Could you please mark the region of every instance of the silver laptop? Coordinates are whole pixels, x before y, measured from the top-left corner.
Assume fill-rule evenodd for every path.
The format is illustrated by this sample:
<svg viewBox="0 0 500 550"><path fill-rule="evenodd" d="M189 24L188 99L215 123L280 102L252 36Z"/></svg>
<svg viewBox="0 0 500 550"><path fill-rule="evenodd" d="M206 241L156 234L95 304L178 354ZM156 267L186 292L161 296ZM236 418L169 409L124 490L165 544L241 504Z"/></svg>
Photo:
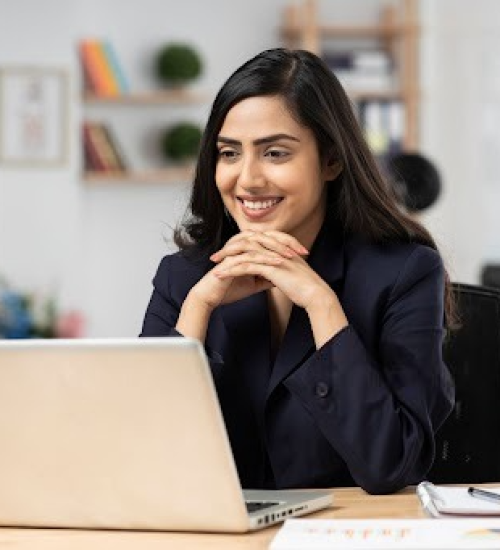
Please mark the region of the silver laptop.
<svg viewBox="0 0 500 550"><path fill-rule="evenodd" d="M257 490L242 491L203 346L195 340L183 338L135 338L98 340L36 340L0 341L0 525L27 526L229 532L243 532L260 528L329 506L332 501L331 491L265 491Z"/></svg>

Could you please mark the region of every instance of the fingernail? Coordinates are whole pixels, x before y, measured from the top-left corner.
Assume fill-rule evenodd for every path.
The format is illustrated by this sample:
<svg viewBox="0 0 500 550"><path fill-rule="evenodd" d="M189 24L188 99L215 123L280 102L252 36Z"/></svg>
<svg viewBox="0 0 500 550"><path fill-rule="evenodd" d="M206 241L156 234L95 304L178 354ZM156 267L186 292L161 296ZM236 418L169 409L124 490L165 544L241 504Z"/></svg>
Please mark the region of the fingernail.
<svg viewBox="0 0 500 550"><path fill-rule="evenodd" d="M303 254L309 254L309 252L305 247L301 246L300 251Z"/></svg>

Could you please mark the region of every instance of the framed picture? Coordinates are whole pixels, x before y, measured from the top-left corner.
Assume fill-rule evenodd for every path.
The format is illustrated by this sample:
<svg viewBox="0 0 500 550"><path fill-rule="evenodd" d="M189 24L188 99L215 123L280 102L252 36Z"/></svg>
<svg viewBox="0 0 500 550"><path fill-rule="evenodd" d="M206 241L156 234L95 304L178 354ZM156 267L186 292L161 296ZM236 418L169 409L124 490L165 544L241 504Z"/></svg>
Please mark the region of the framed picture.
<svg viewBox="0 0 500 550"><path fill-rule="evenodd" d="M55 166L65 164L68 156L68 79L65 71L57 69L19 67L0 69L0 163L27 166Z"/></svg>

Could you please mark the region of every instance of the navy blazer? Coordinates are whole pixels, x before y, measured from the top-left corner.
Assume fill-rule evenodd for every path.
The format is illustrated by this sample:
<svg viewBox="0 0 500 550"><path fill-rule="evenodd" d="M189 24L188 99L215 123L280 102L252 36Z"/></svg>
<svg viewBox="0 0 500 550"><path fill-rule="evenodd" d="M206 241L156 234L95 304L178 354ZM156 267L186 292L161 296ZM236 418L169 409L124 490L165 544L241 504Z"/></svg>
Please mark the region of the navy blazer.
<svg viewBox="0 0 500 550"><path fill-rule="evenodd" d="M359 485L370 493L388 493L418 482L426 476L434 457L434 434L452 409L454 397L453 383L442 359L444 274L441 258L435 250L419 244L374 245L353 237L344 238L325 223L312 248L308 263L337 293L350 324L317 351L306 311L294 305L278 355L272 360L267 295L263 292L231 304L220 306L212 313L205 343L242 487L323 487ZM213 265L206 256L179 252L163 258L153 282L154 289L144 320L141 336L178 336L174 328L183 302L190 289Z"/></svg>

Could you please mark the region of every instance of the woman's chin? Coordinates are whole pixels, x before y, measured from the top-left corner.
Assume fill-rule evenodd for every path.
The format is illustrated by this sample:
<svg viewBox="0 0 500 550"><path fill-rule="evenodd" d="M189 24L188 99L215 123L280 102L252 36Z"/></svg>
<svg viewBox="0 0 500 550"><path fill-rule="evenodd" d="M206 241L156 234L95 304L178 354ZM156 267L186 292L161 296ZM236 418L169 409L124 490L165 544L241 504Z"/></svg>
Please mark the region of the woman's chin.
<svg viewBox="0 0 500 550"><path fill-rule="evenodd" d="M258 232L273 231L281 231L282 229L276 226L276 224L261 222L253 222L249 223L248 221L244 221L237 224L241 232L246 231L254 231Z"/></svg>

